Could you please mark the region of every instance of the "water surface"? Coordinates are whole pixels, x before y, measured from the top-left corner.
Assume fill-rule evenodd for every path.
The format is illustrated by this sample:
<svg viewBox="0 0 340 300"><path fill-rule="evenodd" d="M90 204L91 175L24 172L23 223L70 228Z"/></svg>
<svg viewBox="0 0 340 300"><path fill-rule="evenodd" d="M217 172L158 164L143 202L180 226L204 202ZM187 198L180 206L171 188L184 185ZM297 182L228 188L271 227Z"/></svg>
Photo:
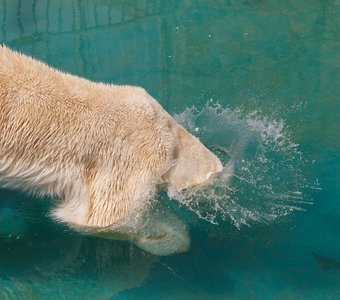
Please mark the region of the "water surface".
<svg viewBox="0 0 340 300"><path fill-rule="evenodd" d="M164 192L160 196L190 227L193 242L189 252L171 257L154 257L128 243L81 236L62 225L53 223L47 216L50 203L46 200L37 201L16 191L0 190L0 298L11 299L333 299L340 298L340 222L340 140L339 47L340 33L340 2L311 0L285 1L260 0L246 1L180 1L38 0L0 0L0 42L42 60L59 69L97 81L144 86L181 124L198 137L227 164L232 162L236 174L230 178L217 177L214 186L194 194L168 195ZM206 210L199 210L198 200L207 199Z"/></svg>

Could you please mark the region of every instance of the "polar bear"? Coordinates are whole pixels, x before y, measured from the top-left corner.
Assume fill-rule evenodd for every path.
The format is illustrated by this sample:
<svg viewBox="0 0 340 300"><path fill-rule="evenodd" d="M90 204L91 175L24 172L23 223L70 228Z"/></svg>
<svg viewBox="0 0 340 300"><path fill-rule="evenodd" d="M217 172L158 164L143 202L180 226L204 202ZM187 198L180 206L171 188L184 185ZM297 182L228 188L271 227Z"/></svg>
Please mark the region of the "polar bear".
<svg viewBox="0 0 340 300"><path fill-rule="evenodd" d="M32 58L14 51L4 46L0 46L0 183L2 187L16 188L41 196L47 196L57 199L51 215L54 219L65 223L83 233L114 239L125 239L154 254L163 255L184 251L188 248L190 239L184 224L162 203L155 203L163 206L155 211L150 204L155 197L158 188L163 187L177 191L206 183L212 175L222 170L221 161L196 138L175 122L173 118L143 89L139 87L97 83L56 70Z"/></svg>

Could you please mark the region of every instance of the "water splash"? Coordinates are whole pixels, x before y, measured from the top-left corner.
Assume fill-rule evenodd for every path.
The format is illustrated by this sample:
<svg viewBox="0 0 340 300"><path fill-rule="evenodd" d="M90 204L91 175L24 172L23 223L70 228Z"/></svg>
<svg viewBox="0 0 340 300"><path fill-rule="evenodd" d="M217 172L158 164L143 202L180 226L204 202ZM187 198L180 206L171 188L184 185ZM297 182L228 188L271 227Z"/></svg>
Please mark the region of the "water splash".
<svg viewBox="0 0 340 300"><path fill-rule="evenodd" d="M303 192L313 186L304 176L303 169L307 162L288 132L284 120L271 120L262 116L259 111L246 113L239 109L224 108L218 103L210 102L201 110L189 107L183 112L174 116L177 122L194 134L220 158L224 166L223 170L214 180L214 184L204 188L177 193L173 191L168 192L169 197L176 200L182 205L197 214L200 218L215 224L223 220L230 219L238 229L243 225L249 226L252 222L269 222L298 210L304 210L305 205L313 203Z"/></svg>

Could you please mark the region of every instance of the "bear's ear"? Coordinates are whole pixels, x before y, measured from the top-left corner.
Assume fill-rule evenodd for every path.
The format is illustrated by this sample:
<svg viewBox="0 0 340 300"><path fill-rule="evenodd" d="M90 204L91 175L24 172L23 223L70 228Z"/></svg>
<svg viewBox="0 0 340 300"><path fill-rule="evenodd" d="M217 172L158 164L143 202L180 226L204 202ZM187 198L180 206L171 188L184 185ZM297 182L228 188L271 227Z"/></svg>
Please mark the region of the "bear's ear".
<svg viewBox="0 0 340 300"><path fill-rule="evenodd" d="M199 141L200 140L187 132L184 128L180 126L172 119L169 124L169 127L175 137L176 144L173 155L173 159L174 161L172 167L162 176L163 180L167 182L169 188L179 191L183 190L183 189L202 184L207 182L212 175L218 172L221 172L223 168L220 160Z"/></svg>

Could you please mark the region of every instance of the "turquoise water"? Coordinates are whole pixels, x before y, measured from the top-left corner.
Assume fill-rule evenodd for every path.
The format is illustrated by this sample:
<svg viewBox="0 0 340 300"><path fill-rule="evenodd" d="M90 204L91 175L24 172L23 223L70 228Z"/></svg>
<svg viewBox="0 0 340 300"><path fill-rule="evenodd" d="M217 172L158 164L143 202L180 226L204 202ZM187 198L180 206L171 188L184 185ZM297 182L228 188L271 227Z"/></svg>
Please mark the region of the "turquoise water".
<svg viewBox="0 0 340 300"><path fill-rule="evenodd" d="M226 163L233 162L236 174L230 178L217 177L213 186L192 194L168 195L161 193L160 197L189 225L192 242L190 252L169 257L155 257L128 243L81 236L62 225L53 223L46 215L51 203L48 199L37 201L16 191L0 190L0 299L340 299L340 97L339 90L340 68L340 2L308 0L178 1L40 0L0 0L0 42L47 62L52 66L93 80L143 86L182 124L196 135ZM199 210L199 198L207 199L207 210Z"/></svg>

